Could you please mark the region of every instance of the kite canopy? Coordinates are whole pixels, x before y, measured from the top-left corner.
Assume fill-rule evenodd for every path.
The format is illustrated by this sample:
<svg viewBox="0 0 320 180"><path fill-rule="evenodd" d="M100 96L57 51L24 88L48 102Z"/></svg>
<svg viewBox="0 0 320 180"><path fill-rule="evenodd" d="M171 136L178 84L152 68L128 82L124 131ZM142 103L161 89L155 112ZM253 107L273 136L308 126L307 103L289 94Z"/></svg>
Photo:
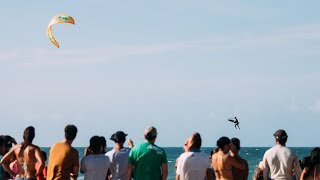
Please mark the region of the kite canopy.
<svg viewBox="0 0 320 180"><path fill-rule="evenodd" d="M75 24L74 20L71 16L64 14L59 14L55 16L51 19L51 20L47 28L47 34L52 43L58 48L59 48L59 44L58 43L54 37L52 33L52 25L60 23L66 23Z"/></svg>

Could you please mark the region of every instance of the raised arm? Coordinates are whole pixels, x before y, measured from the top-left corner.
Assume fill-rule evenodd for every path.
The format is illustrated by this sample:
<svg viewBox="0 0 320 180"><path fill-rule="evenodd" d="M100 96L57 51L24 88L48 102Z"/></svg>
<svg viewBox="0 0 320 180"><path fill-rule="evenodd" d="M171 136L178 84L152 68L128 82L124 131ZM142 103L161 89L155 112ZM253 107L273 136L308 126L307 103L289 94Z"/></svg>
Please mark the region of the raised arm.
<svg viewBox="0 0 320 180"><path fill-rule="evenodd" d="M232 166L238 169L245 170L246 168L246 164L243 162L239 161L236 159L230 156L226 157L230 159L231 166Z"/></svg>

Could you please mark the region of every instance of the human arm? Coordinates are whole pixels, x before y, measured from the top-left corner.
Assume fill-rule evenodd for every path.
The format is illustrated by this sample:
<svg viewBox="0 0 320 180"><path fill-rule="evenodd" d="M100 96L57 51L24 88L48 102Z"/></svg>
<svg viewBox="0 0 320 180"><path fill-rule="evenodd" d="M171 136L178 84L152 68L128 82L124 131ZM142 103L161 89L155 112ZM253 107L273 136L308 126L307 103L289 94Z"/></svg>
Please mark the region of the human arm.
<svg viewBox="0 0 320 180"><path fill-rule="evenodd" d="M241 170L245 170L246 168L246 164L244 162L240 161L233 157L229 156L226 158L228 158L231 165L232 166L236 168Z"/></svg>
<svg viewBox="0 0 320 180"><path fill-rule="evenodd" d="M161 166L162 171L161 178L162 180L166 180L168 175L168 167L167 163L162 163Z"/></svg>
<svg viewBox="0 0 320 180"><path fill-rule="evenodd" d="M37 161L38 167L36 170L36 172L35 176L37 176L42 173L42 172L44 165L44 159L42 155L41 151L39 147L36 147L35 150L35 157Z"/></svg>
<svg viewBox="0 0 320 180"><path fill-rule="evenodd" d="M72 173L70 174L70 178L73 180L77 179L78 175L79 167L79 155L77 150L74 150L73 154L72 163L73 167L72 165Z"/></svg>
<svg viewBox="0 0 320 180"><path fill-rule="evenodd" d="M85 165L85 157L83 157L80 164L80 171L81 173L85 173L86 170Z"/></svg>
<svg viewBox="0 0 320 180"><path fill-rule="evenodd" d="M133 166L130 164L128 164L127 175L127 180L131 180L132 176L132 174Z"/></svg>
<svg viewBox="0 0 320 180"><path fill-rule="evenodd" d="M133 148L134 146L134 144L132 140L130 138L128 141L128 146L129 148Z"/></svg>
<svg viewBox="0 0 320 180"><path fill-rule="evenodd" d="M261 163L262 164L262 168L261 168L263 172L263 179L267 180L268 178L269 180L268 176L269 170L269 166L266 158L266 154L265 154Z"/></svg>
<svg viewBox="0 0 320 180"><path fill-rule="evenodd" d="M304 177L306 172L306 168L304 168L301 174L300 179L300 180L304 180L303 177Z"/></svg>
<svg viewBox="0 0 320 180"><path fill-rule="evenodd" d="M1 160L1 164L4 170L10 174L10 176L15 177L15 176L14 172L10 169L9 164L10 166L10 161L15 155L15 151L14 153L15 148L12 148L9 152L5 154L3 158Z"/></svg>
<svg viewBox="0 0 320 180"><path fill-rule="evenodd" d="M91 152L90 147L86 147L84 151L84 156L88 156L87 155L91 154Z"/></svg>
<svg viewBox="0 0 320 180"><path fill-rule="evenodd" d="M209 167L206 171L206 178L207 180L211 180L212 178L212 173L210 168Z"/></svg>
<svg viewBox="0 0 320 180"><path fill-rule="evenodd" d="M111 175L110 177L111 173L110 168L108 168L106 180L110 180L111 179Z"/></svg>
<svg viewBox="0 0 320 180"><path fill-rule="evenodd" d="M302 177L301 172L301 168L299 162L298 157L296 157L293 162L293 169L295 173L296 179L300 179Z"/></svg>

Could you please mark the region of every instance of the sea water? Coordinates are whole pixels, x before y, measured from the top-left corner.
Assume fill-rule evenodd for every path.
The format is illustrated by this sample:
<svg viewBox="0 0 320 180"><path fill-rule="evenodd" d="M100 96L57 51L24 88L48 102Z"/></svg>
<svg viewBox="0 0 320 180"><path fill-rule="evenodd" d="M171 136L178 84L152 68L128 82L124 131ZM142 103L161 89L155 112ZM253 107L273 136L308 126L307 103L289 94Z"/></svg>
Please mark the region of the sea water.
<svg viewBox="0 0 320 180"><path fill-rule="evenodd" d="M242 147L240 150L240 156L246 160L247 160L249 167L249 178L247 179L252 179L253 175L255 171L256 167L262 159L264 154L266 150L270 148L271 147ZM174 180L175 178L175 171L174 167L176 159L183 153L183 149L180 147L165 147L163 148L166 152L168 161L168 179L170 180ZM313 148L309 147L292 147L291 150L295 152L298 155L299 159L303 159L302 158L310 155ZM209 156L210 156L210 152L215 148L212 147L202 147L201 151ZM79 162L80 162L84 155L84 147L77 147L76 149L78 150L79 154ZM42 148L40 149L46 151L49 156L49 149L51 148ZM82 175L79 171L79 178L77 179L83 179L83 174ZM112 149L111 148L107 148L107 151Z"/></svg>

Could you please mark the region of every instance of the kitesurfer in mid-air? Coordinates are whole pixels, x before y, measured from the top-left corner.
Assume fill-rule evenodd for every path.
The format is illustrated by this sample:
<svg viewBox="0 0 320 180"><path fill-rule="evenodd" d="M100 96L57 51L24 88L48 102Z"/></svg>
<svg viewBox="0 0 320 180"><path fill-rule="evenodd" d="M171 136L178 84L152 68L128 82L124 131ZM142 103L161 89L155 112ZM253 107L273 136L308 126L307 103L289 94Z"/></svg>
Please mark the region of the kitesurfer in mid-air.
<svg viewBox="0 0 320 180"><path fill-rule="evenodd" d="M234 119L227 119L230 121L234 123L235 123L235 127L236 129L240 129L239 125L239 121L238 121L237 117L232 118Z"/></svg>

